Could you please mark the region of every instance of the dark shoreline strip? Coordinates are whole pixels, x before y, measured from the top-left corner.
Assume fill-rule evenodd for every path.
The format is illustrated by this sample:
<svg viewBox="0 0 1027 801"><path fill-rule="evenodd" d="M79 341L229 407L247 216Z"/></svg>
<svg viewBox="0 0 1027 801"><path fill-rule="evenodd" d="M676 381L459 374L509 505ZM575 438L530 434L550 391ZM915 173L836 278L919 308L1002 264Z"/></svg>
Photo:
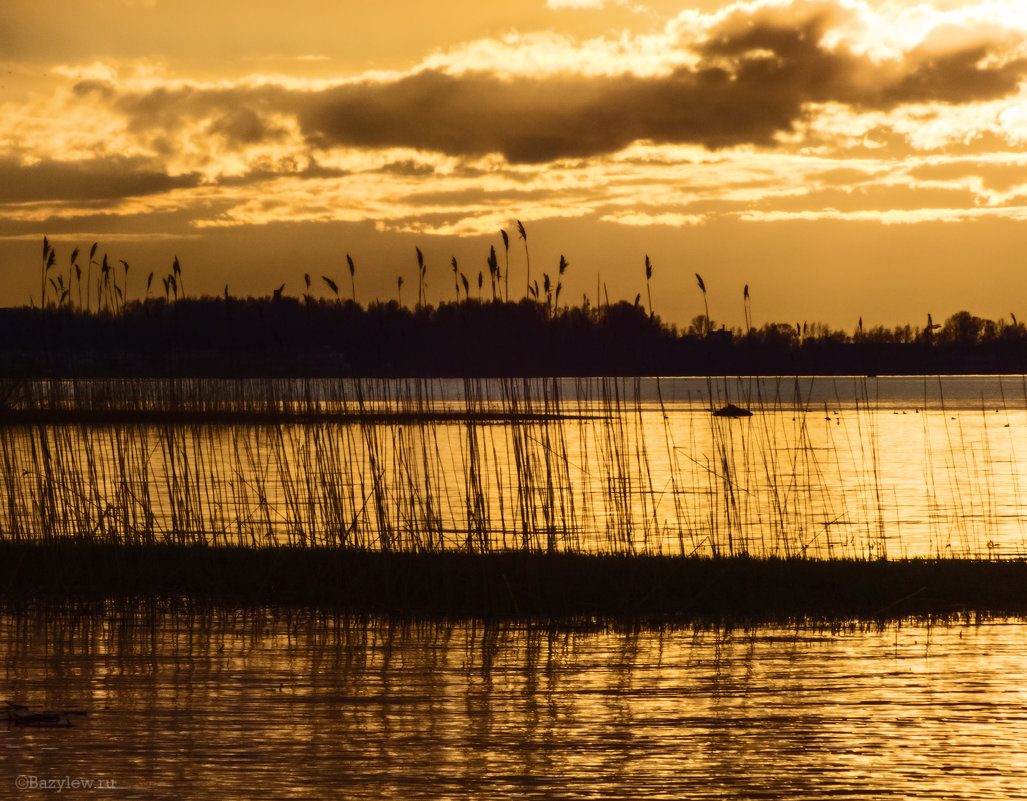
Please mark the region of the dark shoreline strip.
<svg viewBox="0 0 1027 801"><path fill-rule="evenodd" d="M44 600L164 597L239 605L273 605L315 607L357 613L446 618L522 618L660 621L741 620L755 622L951 617L969 614L1027 616L1027 561L919 560L879 561L725 558L519 553L391 553L315 548L247 548L158 545L128 546L66 542L42 544L0 543L0 601L14 604Z"/></svg>

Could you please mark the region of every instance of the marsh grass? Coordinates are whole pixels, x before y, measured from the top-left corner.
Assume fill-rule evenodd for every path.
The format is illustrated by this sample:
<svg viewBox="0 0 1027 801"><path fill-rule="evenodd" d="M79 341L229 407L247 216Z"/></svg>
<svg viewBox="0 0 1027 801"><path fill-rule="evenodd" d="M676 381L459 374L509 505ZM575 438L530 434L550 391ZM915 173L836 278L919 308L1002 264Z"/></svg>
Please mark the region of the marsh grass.
<svg viewBox="0 0 1027 801"><path fill-rule="evenodd" d="M324 547L410 553L520 551L537 553L650 554L723 557L886 558L902 552L900 498L882 467L879 401L862 379L842 416L811 400L811 387L792 380L710 379L703 394L667 405L660 379L467 379L457 382L428 380L59 380L7 383L0 390L0 540L15 542L75 541L131 545ZM997 505L995 481L1018 482L1015 460L1006 479L994 449L1009 433L968 436L948 414L924 415L924 497L936 555L1012 556L1019 551L998 536L999 518L1015 513ZM754 411L750 419L714 417L707 410L734 400ZM1002 419L983 409L989 425Z"/></svg>
<svg viewBox="0 0 1027 801"><path fill-rule="evenodd" d="M385 614L411 617L555 619L591 621L731 621L749 624L767 621L888 620L989 614L1018 616L1027 613L1027 562L1008 560L920 559L892 560L719 557L711 558L658 555L546 553L515 551L485 554L450 551L430 553L313 547L262 547L133 546L75 542L32 544L2 542L0 548L1 601L5 606L66 600L77 604L161 601L175 605L212 603L226 609L252 606L317 607L355 614Z"/></svg>

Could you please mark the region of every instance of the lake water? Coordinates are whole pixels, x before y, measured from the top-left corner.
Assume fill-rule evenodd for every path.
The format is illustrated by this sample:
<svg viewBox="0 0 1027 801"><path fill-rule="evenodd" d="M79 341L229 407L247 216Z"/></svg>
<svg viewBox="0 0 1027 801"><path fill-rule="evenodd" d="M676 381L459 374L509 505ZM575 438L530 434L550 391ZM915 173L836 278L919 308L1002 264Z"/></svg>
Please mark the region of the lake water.
<svg viewBox="0 0 1027 801"><path fill-rule="evenodd" d="M1022 376L863 377L513 381L115 382L53 382L33 388L35 406L113 408L170 399L176 409L231 409L238 398L274 397L275 410L343 413L343 418L293 423L76 424L22 425L0 428L0 530L5 536L88 535L117 540L346 544L375 548L498 548L689 553L805 554L818 557L941 556L1019 557L1027 553L1027 523L1022 488L1027 487L1027 384ZM728 419L710 414L730 401L754 412L750 418Z"/></svg>
<svg viewBox="0 0 1027 801"><path fill-rule="evenodd" d="M1015 798L1027 787L1027 690L1022 679L1027 623L1015 620L727 629L645 629L344 619L313 611L213 608L177 601L0 612L0 697L41 709L82 710L67 728L0 727L0 797L38 799L65 796L108 799L491 798ZM1027 553L1027 527L1020 488L1027 482L1027 389L1019 377L861 378L511 382L376 382L358 389L353 382L323 382L275 389L309 408L354 412L356 416L299 423L25 423L0 428L0 537L85 534L117 541L323 542L374 547L512 547L679 552L803 553L822 557L961 554L1008 557ZM752 410L752 417L728 420L710 413L730 401ZM110 391L84 382L74 392ZM166 389L142 386L146 399Z"/></svg>
<svg viewBox="0 0 1027 801"><path fill-rule="evenodd" d="M1020 621L994 620L937 625L908 622L880 627L617 630L461 623L392 624L382 620L345 620L312 613L134 605L103 610L37 610L0 614L0 695L32 706L87 710L70 728L0 727L0 793L4 798L233 799L349 798L356 799L788 798L793 799L1022 798L1027 781L1027 690L1022 679L1027 625ZM66 780L102 782L102 789L43 790L39 783Z"/></svg>

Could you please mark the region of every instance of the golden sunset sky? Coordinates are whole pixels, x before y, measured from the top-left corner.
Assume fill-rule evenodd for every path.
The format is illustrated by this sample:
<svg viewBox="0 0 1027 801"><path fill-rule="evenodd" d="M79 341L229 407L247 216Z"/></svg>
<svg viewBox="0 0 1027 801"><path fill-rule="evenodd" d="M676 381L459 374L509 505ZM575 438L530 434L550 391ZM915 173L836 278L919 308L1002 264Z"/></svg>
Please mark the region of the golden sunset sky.
<svg viewBox="0 0 1027 801"><path fill-rule="evenodd" d="M355 260L358 301L394 298L398 276L416 287L415 245L427 257L428 302L453 299L452 256L474 284L493 244L504 262L500 229L510 232L510 295L524 295L525 260L515 220L526 225L533 277L556 273L561 254L569 261L563 298L575 304L604 284L611 300L645 296L644 258L652 258L654 310L681 325L703 311L694 273L703 274L715 322L741 326L743 285L750 285L754 323L819 321L851 331L861 316L865 325L922 324L963 309L995 319L1027 316L1027 6L1023 0L827 0L810 2L674 0L520 0L516 2L274 0L2 0L0 15L0 305L38 303L41 239L49 235L64 273L74 246L130 262L129 296L141 296L147 273L166 274L177 254L189 294L267 295L284 281L286 295L304 292L303 274L328 275L348 290L347 253Z"/></svg>

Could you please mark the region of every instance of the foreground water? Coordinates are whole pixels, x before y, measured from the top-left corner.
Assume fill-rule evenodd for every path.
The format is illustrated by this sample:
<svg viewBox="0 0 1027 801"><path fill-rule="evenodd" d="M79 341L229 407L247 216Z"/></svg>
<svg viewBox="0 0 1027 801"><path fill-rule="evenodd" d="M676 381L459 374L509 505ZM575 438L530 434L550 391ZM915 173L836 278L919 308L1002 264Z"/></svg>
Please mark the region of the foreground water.
<svg viewBox="0 0 1027 801"><path fill-rule="evenodd" d="M346 620L296 612L108 607L104 613L43 610L0 615L0 694L31 706L88 710L69 728L0 727L0 794L7 798L55 798L59 780L95 783L62 792L75 797L132 799L439 798L468 799L515 798L1020 798L1027 783L1027 692L1022 679L1026 623L1006 620L936 625L910 622L879 627L636 630L438 623L401 626L380 620Z"/></svg>

